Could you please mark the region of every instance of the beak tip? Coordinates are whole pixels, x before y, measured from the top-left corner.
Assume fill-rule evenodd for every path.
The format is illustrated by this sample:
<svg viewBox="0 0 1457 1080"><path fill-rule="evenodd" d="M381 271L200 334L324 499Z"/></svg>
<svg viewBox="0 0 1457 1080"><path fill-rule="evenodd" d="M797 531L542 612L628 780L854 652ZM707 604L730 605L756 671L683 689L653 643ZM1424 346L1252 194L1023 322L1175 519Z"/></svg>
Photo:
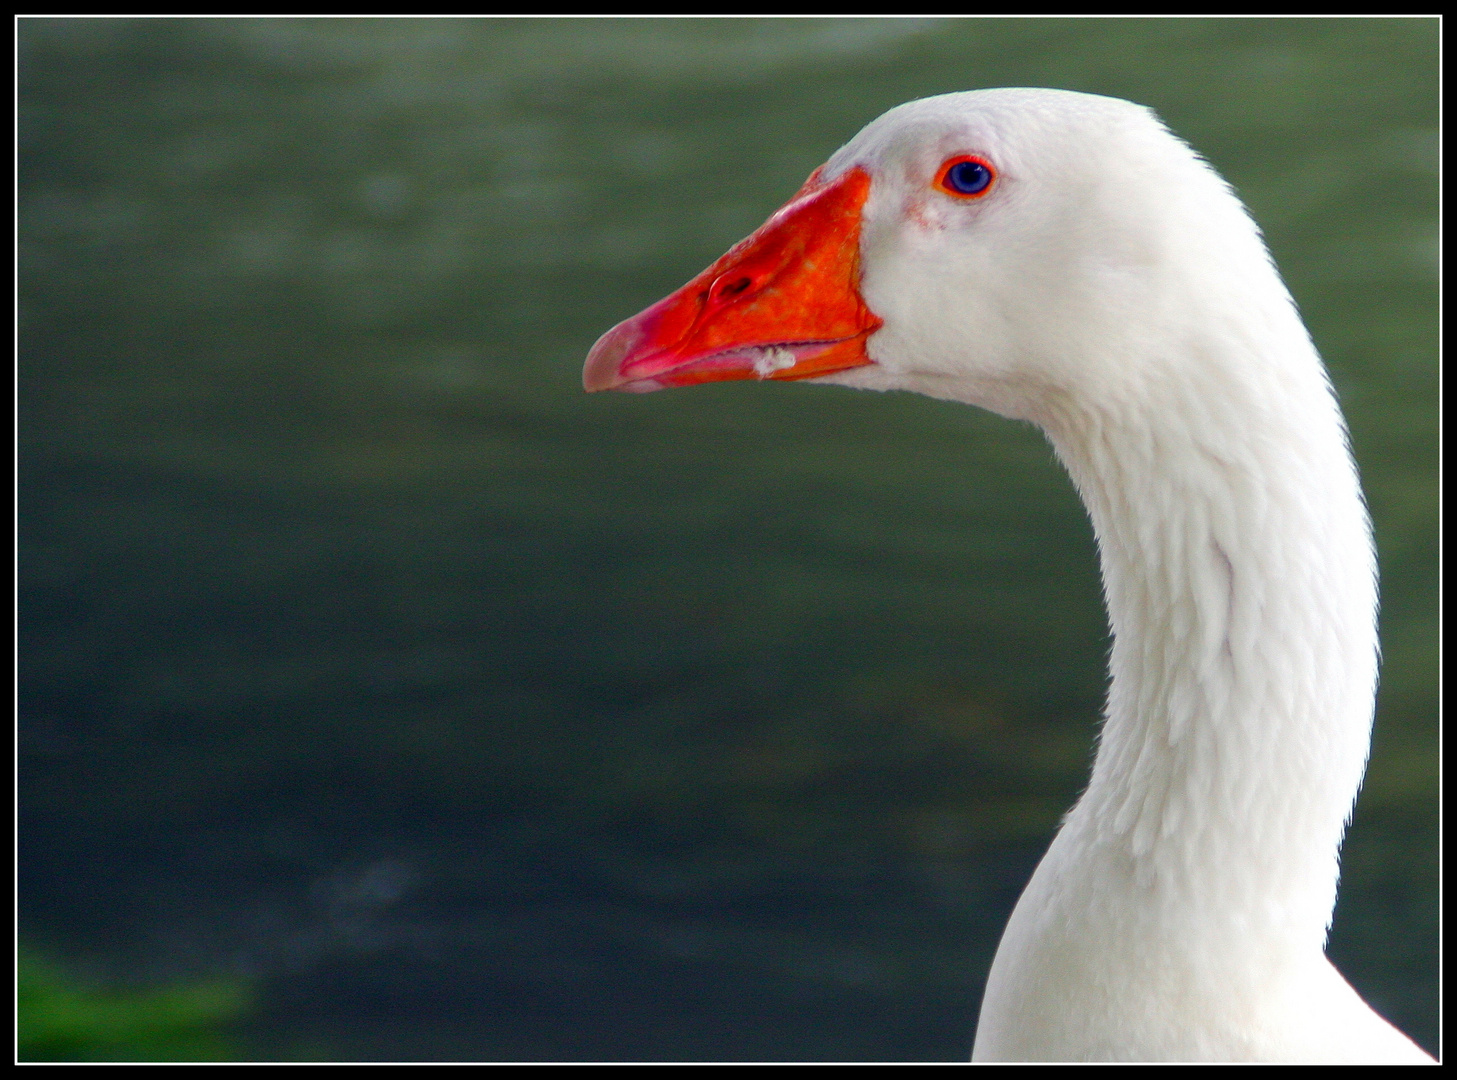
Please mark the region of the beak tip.
<svg viewBox="0 0 1457 1080"><path fill-rule="evenodd" d="M583 385L586 392L595 392L613 389L626 382L621 373L622 362L641 338L641 332L634 324L637 320L629 319L615 326L601 336L589 351L583 370Z"/></svg>

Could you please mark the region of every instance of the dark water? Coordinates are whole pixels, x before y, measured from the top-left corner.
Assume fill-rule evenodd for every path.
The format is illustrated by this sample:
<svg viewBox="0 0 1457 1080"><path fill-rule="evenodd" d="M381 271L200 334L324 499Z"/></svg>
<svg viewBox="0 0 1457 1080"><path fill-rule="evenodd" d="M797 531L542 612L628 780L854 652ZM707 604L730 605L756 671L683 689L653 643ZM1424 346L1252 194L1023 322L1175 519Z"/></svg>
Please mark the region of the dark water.
<svg viewBox="0 0 1457 1080"><path fill-rule="evenodd" d="M262 1057L478 1059L965 1059L989 959L1011 903L1087 773L1107 650L1091 534L1074 494L1036 432L957 405L825 388L729 385L642 398L583 396L579 365L599 332L683 282L757 224L858 127L901 100L978 86L1044 85L1114 94L1152 105L1234 183L1261 222L1342 394L1381 546L1384 666L1372 766L1348 843L1331 953L1365 996L1430 1049L1437 1034L1436 25L1435 21L25 21L21 23L22 937L86 970L133 982L241 972L259 988L248 1044Z"/></svg>

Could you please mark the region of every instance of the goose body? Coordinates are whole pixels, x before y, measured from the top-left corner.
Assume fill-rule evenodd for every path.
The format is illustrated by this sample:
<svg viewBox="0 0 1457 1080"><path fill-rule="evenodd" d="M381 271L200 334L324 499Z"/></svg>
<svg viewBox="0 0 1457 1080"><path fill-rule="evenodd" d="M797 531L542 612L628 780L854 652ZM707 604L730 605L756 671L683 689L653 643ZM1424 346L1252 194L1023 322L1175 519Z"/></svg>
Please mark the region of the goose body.
<svg viewBox="0 0 1457 1080"><path fill-rule="evenodd" d="M1039 425L1071 476L1094 524L1113 639L1107 712L1091 777L1016 906L987 979L973 1060L1076 1060L1426 1062L1432 1059L1364 1003L1323 954L1337 888L1339 844L1367 763L1377 667L1375 564L1370 529L1341 414L1319 357L1249 215L1219 176L1146 109L1124 101L1054 90L1000 89L948 95L904 104L869 124L761 228L678 292L607 332L591 350L583 378L587 389L649 390L721 379L811 379L867 389L904 389L979 406Z"/></svg>

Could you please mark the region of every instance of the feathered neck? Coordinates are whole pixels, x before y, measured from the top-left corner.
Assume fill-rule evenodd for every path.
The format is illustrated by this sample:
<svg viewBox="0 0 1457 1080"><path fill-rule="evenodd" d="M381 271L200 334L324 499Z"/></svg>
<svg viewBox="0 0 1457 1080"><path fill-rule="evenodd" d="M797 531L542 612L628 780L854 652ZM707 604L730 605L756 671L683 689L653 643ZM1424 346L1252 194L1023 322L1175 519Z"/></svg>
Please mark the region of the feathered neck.
<svg viewBox="0 0 1457 1080"><path fill-rule="evenodd" d="M1248 326L1248 316L1204 320L1199 337L1183 336L1174 364L1150 358L1141 393L1116 394L1098 404L1050 411L1042 423L1078 488L1094 523L1113 637L1107 713L1091 781L1060 836L1061 857L1092 866L1135 901L1122 909L1187 936L1192 922L1210 950L1232 934L1247 954L1252 934L1272 947L1319 954L1334 904L1339 843L1366 763L1376 675L1375 579L1369 527L1343 423L1322 366L1289 304Z"/></svg>
<svg viewBox="0 0 1457 1080"><path fill-rule="evenodd" d="M1323 948L1337 889L1339 844L1367 761L1377 665L1375 564L1369 525L1341 415L1316 352L1271 267L1250 304L1184 305L1189 318L1144 335L1144 353L1115 340L1123 365L1096 356L1085 366L1111 382L1039 398L1034 413L1079 489L1095 529L1113 638L1107 711L1091 779L1015 907L989 974L973 1055L979 1059L1104 1060L1425 1061L1427 1056L1368 1007L1325 959Z"/></svg>

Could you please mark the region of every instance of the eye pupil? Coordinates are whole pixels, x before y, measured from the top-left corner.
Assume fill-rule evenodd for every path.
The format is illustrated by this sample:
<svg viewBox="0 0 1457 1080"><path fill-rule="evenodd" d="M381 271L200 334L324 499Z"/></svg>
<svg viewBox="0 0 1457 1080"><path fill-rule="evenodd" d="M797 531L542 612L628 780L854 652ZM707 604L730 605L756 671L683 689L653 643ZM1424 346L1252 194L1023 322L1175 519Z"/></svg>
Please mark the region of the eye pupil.
<svg viewBox="0 0 1457 1080"><path fill-rule="evenodd" d="M956 193L966 195L978 194L987 188L992 178L991 170L983 163L973 160L955 163L946 173L946 185Z"/></svg>

